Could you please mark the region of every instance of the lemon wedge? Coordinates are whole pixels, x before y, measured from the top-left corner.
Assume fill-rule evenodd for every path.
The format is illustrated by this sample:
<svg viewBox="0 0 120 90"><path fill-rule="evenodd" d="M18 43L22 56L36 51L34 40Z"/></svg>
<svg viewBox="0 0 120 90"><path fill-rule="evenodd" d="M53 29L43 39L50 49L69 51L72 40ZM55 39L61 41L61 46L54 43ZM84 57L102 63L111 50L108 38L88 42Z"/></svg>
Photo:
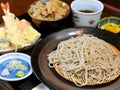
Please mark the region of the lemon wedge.
<svg viewBox="0 0 120 90"><path fill-rule="evenodd" d="M111 32L116 33L120 32L120 25L112 23L106 23L108 24L104 24L101 28L102 29L107 30Z"/></svg>

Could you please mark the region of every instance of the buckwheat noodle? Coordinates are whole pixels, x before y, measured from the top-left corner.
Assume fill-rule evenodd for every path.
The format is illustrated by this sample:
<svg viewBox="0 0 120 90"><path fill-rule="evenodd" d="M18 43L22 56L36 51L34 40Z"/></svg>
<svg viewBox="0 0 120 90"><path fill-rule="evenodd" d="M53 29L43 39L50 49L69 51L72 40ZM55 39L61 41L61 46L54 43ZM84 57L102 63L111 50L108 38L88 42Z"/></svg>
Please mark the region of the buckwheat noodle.
<svg viewBox="0 0 120 90"><path fill-rule="evenodd" d="M89 85L93 85L100 84L114 80L116 78L115 74L119 74L118 73L120 65L120 56L119 56L117 51L109 44L103 40L96 37L92 35L88 34L83 34L85 35L70 38L70 39L63 41L58 44L57 49L53 51L48 54L49 67L51 68L55 68L57 64L57 67L58 65L60 69L63 74L64 78L66 78L75 83L75 85L80 86ZM120 75L116 75L118 76Z"/></svg>

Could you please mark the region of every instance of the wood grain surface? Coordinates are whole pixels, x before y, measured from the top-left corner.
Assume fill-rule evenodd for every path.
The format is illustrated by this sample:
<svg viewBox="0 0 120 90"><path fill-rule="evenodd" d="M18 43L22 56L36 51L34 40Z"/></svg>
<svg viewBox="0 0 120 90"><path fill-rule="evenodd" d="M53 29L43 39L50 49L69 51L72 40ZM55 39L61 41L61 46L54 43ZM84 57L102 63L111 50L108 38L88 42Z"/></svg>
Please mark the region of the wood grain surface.
<svg viewBox="0 0 120 90"><path fill-rule="evenodd" d="M2 1L4 3L9 2L10 4L10 11L16 15L17 16L21 15L25 13L26 13L27 10L30 4L36 0L26 0L28 1L24 0L0 0L0 4ZM1 9L1 6L0 9L0 23L2 21L2 17L3 13Z"/></svg>
<svg viewBox="0 0 120 90"><path fill-rule="evenodd" d="M29 5L35 1L37 0L26 0L28 1L22 0L0 0L0 4L2 1L4 3L9 2L10 4L10 11L16 15L17 16L19 16L25 13L26 13L27 9L28 9ZM107 8L107 11L105 7L105 11L110 12L106 14L103 16L108 16L112 14L112 15L119 16L120 14L115 14L118 13L120 10L120 1L118 0L99 0L104 3L105 3L105 4ZM1 9L1 6L0 9L0 24L2 21L2 17L3 13ZM69 4L70 5L73 0L61 0ZM113 11L115 10L115 12L113 13L111 13ZM112 11L111 10L112 8Z"/></svg>
<svg viewBox="0 0 120 90"><path fill-rule="evenodd" d="M0 80L0 90L14 90L10 84L6 81Z"/></svg>
<svg viewBox="0 0 120 90"><path fill-rule="evenodd" d="M10 11L13 13L17 16L19 16L25 14L29 6L32 2L37 1L35 0L0 0L0 4L2 1L3 3L8 2L10 3ZM103 13L102 17L111 16L115 16L120 17L120 0L99 0L103 2L105 7ZM16 82L12 82L11 84L14 88L16 90L30 90L30 88L34 88L32 87L39 83L39 80L37 78L36 79L34 75L30 76L30 77L25 79L25 81ZM1 6L0 9L0 24L2 21L2 17L3 13L1 9ZM69 4L67 5L70 5L73 0L61 0L63 1ZM116 90L120 90L119 86L118 88L114 89ZM2 83L2 82L1 80L0 83L0 87ZM37 82L34 82L32 81L36 81ZM26 19L28 17L27 15ZM28 87L25 86L29 85L28 86ZM32 84L30 83L32 82ZM0 89L1 90L1 86ZM9 88L8 90L10 90Z"/></svg>

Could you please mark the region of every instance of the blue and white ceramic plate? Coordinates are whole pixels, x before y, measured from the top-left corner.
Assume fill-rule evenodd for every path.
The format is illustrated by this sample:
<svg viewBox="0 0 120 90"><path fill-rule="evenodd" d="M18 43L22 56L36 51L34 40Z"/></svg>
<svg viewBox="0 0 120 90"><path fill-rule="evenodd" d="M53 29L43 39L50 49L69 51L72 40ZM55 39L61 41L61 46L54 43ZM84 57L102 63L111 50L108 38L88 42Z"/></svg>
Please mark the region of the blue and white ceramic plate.
<svg viewBox="0 0 120 90"><path fill-rule="evenodd" d="M14 53L9 53L1 55L0 58L0 79L8 81L16 81L24 79L30 75L32 74L31 59L32 58L28 55L23 53L13 52ZM26 67L27 68L23 70L22 68L22 70L17 68L13 69L8 68L7 66L10 62L14 61L12 60L15 60L19 62L21 62L22 66ZM16 76L16 74L20 71L21 71L25 74L24 75L20 77ZM11 65L10 66L11 68Z"/></svg>

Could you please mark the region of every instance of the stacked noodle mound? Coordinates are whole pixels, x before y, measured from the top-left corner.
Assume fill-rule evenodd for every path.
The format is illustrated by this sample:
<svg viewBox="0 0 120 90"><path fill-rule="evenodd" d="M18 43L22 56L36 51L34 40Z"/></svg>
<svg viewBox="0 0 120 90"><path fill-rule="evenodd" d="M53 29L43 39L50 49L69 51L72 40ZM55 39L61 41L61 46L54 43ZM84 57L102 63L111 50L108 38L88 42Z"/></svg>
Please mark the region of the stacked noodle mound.
<svg viewBox="0 0 120 90"><path fill-rule="evenodd" d="M83 36L77 36L77 37L66 40L59 43L57 49L48 54L49 67L51 68L55 68L55 69L60 75L66 79L71 81L75 83L75 85L79 86L92 85L96 85L100 84L107 83L119 77L120 73L120 51L110 44L92 35L88 34L84 34Z"/></svg>

